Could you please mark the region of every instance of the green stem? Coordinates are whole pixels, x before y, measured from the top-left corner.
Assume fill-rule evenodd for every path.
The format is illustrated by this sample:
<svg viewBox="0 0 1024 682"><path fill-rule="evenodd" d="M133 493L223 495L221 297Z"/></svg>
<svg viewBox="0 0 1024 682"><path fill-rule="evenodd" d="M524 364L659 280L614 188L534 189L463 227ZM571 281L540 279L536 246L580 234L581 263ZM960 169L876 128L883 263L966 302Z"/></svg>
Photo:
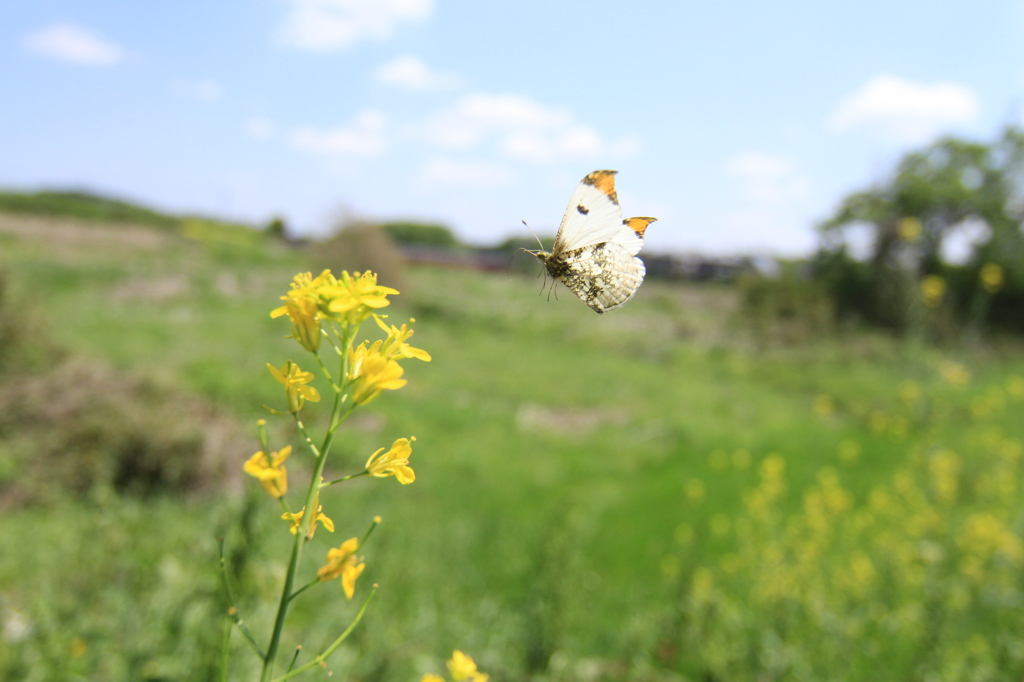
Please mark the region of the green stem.
<svg viewBox="0 0 1024 682"><path fill-rule="evenodd" d="M303 422L299 418L297 414L293 414L298 430L304 439L306 444L313 453L315 457L319 458L321 453L321 452L312 441L306 430Z"/></svg>
<svg viewBox="0 0 1024 682"><path fill-rule="evenodd" d="M354 479L363 476L368 475L368 471L364 470L364 471L354 474L342 477L322 484L320 488L323 488L339 483Z"/></svg>
<svg viewBox="0 0 1024 682"><path fill-rule="evenodd" d="M228 598L229 606L228 614L233 623L239 628L256 653L261 659L265 659L265 655L243 621L238 614L238 610L230 585L224 553L224 539L220 537L219 541L220 563L220 567L222 579L225 591Z"/></svg>
<svg viewBox="0 0 1024 682"><path fill-rule="evenodd" d="M302 649L302 645L298 645L292 659L287 672L291 672L293 668Z"/></svg>
<svg viewBox="0 0 1024 682"><path fill-rule="evenodd" d="M323 362L318 352L317 351L314 355L323 373L331 385L335 392L338 392L340 388L334 381L333 378L325 364Z"/></svg>
<svg viewBox="0 0 1024 682"><path fill-rule="evenodd" d="M275 621L272 636L264 662L261 677L261 682L267 682L273 676L273 665L279 644L296 570L298 565L305 536L304 528L300 528L296 533L290 558L283 591ZM305 522L311 515L306 514L302 525L305 526Z"/></svg>
<svg viewBox="0 0 1024 682"><path fill-rule="evenodd" d="M283 682L288 679L315 666L321 665L344 641L351 633L361 620L370 602L375 594L377 587L375 586L354 619L345 631L322 653L309 662L298 668L293 670L282 676L274 679L273 682Z"/></svg>
<svg viewBox="0 0 1024 682"><path fill-rule="evenodd" d="M344 415L340 417L344 394L340 391L335 394L330 421L332 428L328 430L323 443L319 451L314 447L297 415L295 417L307 442L316 454L316 462L307 493L304 507L306 512L296 533L271 638L264 661L260 682L267 682L272 678L274 663L280 643L284 622L292 595L295 577L309 530L317 515L315 505L321 486L322 473L332 444L336 428L351 412L354 406L350 404ZM342 374L344 377L347 369L347 353L340 353ZM343 329L343 348L347 348L350 337L348 330Z"/></svg>
<svg viewBox="0 0 1024 682"><path fill-rule="evenodd" d="M363 547L376 527L379 523L376 517L357 547L356 550L357 551Z"/></svg>
<svg viewBox="0 0 1024 682"><path fill-rule="evenodd" d="M291 595L290 600L293 600L297 597L303 592L313 586L321 582L319 578L316 578L304 585L297 590Z"/></svg>
<svg viewBox="0 0 1024 682"><path fill-rule="evenodd" d="M234 625L229 617L226 623L222 644L221 661L221 671L220 678L221 682L228 682L228 677L229 651L231 633Z"/></svg>

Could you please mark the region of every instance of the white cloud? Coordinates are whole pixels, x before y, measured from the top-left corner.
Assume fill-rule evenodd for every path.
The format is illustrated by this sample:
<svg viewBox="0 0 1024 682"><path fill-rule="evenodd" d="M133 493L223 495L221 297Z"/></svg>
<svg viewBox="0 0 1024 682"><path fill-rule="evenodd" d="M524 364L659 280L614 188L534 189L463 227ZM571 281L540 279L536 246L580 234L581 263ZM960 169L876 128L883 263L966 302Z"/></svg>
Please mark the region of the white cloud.
<svg viewBox="0 0 1024 682"><path fill-rule="evenodd" d="M879 133L894 141L911 144L922 143L951 127L973 122L979 116L980 106L977 96L967 87L954 83L921 84L890 75L878 75L867 82L863 87L846 97L832 114L829 121L830 127L835 131L863 129Z"/></svg>
<svg viewBox="0 0 1024 682"><path fill-rule="evenodd" d="M537 163L550 163L562 160L626 155L636 151L638 143L635 137L626 137L610 142L604 138L591 126L577 122L568 110L546 106L528 97L508 94L471 94L462 98L450 109L439 114L427 126L426 137L435 144L452 149L469 149L489 140L495 141L500 152L507 157Z"/></svg>
<svg viewBox="0 0 1024 682"><path fill-rule="evenodd" d="M806 198L810 191L809 183L799 170L797 164L790 158L754 153L743 153L728 163L728 172L740 181L740 190L742 198L753 202L778 205L791 203Z"/></svg>
<svg viewBox="0 0 1024 682"><path fill-rule="evenodd" d="M274 125L268 118L262 117L250 118L246 123L244 128L245 134L249 137L262 140L270 138L274 133Z"/></svg>
<svg viewBox="0 0 1024 682"><path fill-rule="evenodd" d="M195 99L210 102L215 101L220 99L223 93L221 86L215 81L211 79L201 79L196 81L182 80L174 81L171 85L171 90L176 95L188 99Z"/></svg>
<svg viewBox="0 0 1024 682"><path fill-rule="evenodd" d="M433 71L417 57L408 55L398 57L378 68L375 74L378 82L410 91L447 90L459 87L460 79L454 74L441 73Z"/></svg>
<svg viewBox="0 0 1024 682"><path fill-rule="evenodd" d="M511 174L508 169L500 165L474 161L455 160L444 158L436 158L429 161L420 173L417 183L422 186L441 186L482 187L497 186L507 184L511 179Z"/></svg>
<svg viewBox="0 0 1024 682"><path fill-rule="evenodd" d="M277 36L284 44L302 49L323 52L349 47L365 37L381 40L391 37L397 23L425 20L433 12L433 0L287 0L290 10Z"/></svg>
<svg viewBox="0 0 1024 682"><path fill-rule="evenodd" d="M107 66L115 64L122 60L124 53L123 48L116 44L105 40L89 29L69 24L56 24L26 36L25 46L32 52L63 61L90 66Z"/></svg>
<svg viewBox="0 0 1024 682"><path fill-rule="evenodd" d="M370 109L362 111L351 126L320 131L307 127L294 130L290 136L291 143L299 149L327 155L350 157L363 157L378 156L387 150L387 142L384 134L386 123L384 113Z"/></svg>

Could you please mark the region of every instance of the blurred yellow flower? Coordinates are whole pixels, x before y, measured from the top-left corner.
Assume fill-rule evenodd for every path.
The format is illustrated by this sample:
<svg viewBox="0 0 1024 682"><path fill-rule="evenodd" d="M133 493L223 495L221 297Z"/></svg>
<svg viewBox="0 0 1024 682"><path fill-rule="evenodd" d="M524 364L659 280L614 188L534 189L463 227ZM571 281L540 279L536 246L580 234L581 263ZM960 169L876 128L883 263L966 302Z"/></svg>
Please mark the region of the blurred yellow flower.
<svg viewBox="0 0 1024 682"><path fill-rule="evenodd" d="M1003 268L996 264L992 263L988 263L983 266L979 273L979 279L984 289L990 294L995 294L1001 289L1004 283L1004 273Z"/></svg>
<svg viewBox="0 0 1024 682"><path fill-rule="evenodd" d="M906 381L901 384L900 391L900 397L904 402L911 403L915 403L921 398L922 392L918 384L912 381Z"/></svg>
<svg viewBox="0 0 1024 682"><path fill-rule="evenodd" d="M927 307L935 308L940 304L946 292L947 286L945 280L941 277L937 275L927 275L921 279L920 288L920 293L922 301Z"/></svg>
<svg viewBox="0 0 1024 682"><path fill-rule="evenodd" d="M318 521L326 528L330 532L334 532L335 528L333 521L322 512L322 505L318 504L319 496L319 491L314 498L314 506L318 512L311 523L306 536L309 540L314 536ZM305 511L305 506L303 509L296 513L284 513L281 518L291 521L290 531L294 536L300 527Z"/></svg>
<svg viewBox="0 0 1024 682"><path fill-rule="evenodd" d="M940 373L945 380L951 384L960 385L967 384L971 379L971 375L968 369L963 365L959 363L951 361L943 361L940 366Z"/></svg>
<svg viewBox="0 0 1024 682"><path fill-rule="evenodd" d="M289 412L296 413L301 409L305 401L316 402L320 401L320 395L314 387L304 385L312 381L315 376L310 372L305 372L300 369L297 364L289 360L279 369L268 363L267 366L273 377L285 387L288 402Z"/></svg>
<svg viewBox="0 0 1024 682"><path fill-rule="evenodd" d="M890 431L892 435L898 438L902 438L906 436L909 430L909 422L904 416L894 416L890 425Z"/></svg>
<svg viewBox="0 0 1024 682"><path fill-rule="evenodd" d="M860 448L857 442L847 439L840 443L838 450L839 459L846 463L851 463L857 460L860 453Z"/></svg>
<svg viewBox="0 0 1024 682"><path fill-rule="evenodd" d="M709 463L712 469L718 470L722 470L728 467L729 461L727 453L721 450L714 450L709 456Z"/></svg>
<svg viewBox="0 0 1024 682"><path fill-rule="evenodd" d="M898 225L898 232L901 238L908 242L914 242L922 235L923 229L922 221L915 217L908 217L901 219Z"/></svg>
<svg viewBox="0 0 1024 682"><path fill-rule="evenodd" d="M1006 380L1006 391L1012 396L1016 398L1024 398L1024 377L1014 375Z"/></svg>
<svg viewBox="0 0 1024 682"><path fill-rule="evenodd" d="M710 528L715 535L722 536L728 534L731 527L731 521L729 517L723 513L719 513L714 515L710 521Z"/></svg>
<svg viewBox="0 0 1024 682"><path fill-rule="evenodd" d="M707 601L711 597L714 586L714 577L712 571L706 567L700 567L695 570L693 574L693 586L692 590L694 599L700 601Z"/></svg>
<svg viewBox="0 0 1024 682"><path fill-rule="evenodd" d="M362 273L356 272L350 274L346 271L342 271L338 280L320 287L317 292L327 301L327 309L337 320L351 324L359 324L372 315L373 311L391 305L386 296L400 294L397 290L378 285L376 274L368 271Z"/></svg>
<svg viewBox="0 0 1024 682"><path fill-rule="evenodd" d="M940 450L931 456L928 465L932 485L937 499L940 503L949 504L955 501L958 492L959 476L961 468L960 458L954 452L947 450Z"/></svg>
<svg viewBox="0 0 1024 682"><path fill-rule="evenodd" d="M276 318L286 314L288 315L293 325L293 333L290 337L295 339L307 350L315 353L319 348L322 336L321 331L321 319L317 299L313 297L298 297L284 296L285 305L271 311L271 317Z"/></svg>
<svg viewBox="0 0 1024 682"><path fill-rule="evenodd" d="M835 410L835 405L832 397L826 394L818 394L814 400L814 409L815 413L822 417L826 417L832 414Z"/></svg>
<svg viewBox="0 0 1024 682"><path fill-rule="evenodd" d="M681 545L689 545L694 540L694 531L691 525L685 523L678 525L674 532L674 538L677 543Z"/></svg>
<svg viewBox="0 0 1024 682"><path fill-rule="evenodd" d="M453 682L460 682L464 680L471 682L486 682L490 676L479 672L473 659L458 650L454 650L451 658L447 663Z"/></svg>
<svg viewBox="0 0 1024 682"><path fill-rule="evenodd" d="M72 658L78 658L84 656L88 651L88 644L80 637L75 637L71 642L69 648L69 652Z"/></svg>
<svg viewBox="0 0 1024 682"><path fill-rule="evenodd" d="M349 350L349 366L348 379L353 382L352 400L358 405L365 404L378 397L383 390L395 390L407 385L407 380L401 378L405 370L394 360L381 356L382 341L377 341L368 347L365 342L354 348Z"/></svg>
<svg viewBox="0 0 1024 682"><path fill-rule="evenodd" d="M434 674L426 674L421 677L421 682L445 682L444 678L438 675Z"/></svg>
<svg viewBox="0 0 1024 682"><path fill-rule="evenodd" d="M291 453L291 445L283 447L279 452L272 452L269 459L263 451L256 452L250 459L246 461L243 468L245 472L257 479L268 494L275 498L281 498L287 491L287 472L284 463Z"/></svg>
<svg viewBox="0 0 1024 682"><path fill-rule="evenodd" d="M409 346L407 341L415 332L405 323L400 328L385 323L380 317L375 315L374 318L379 327L388 335L381 345L380 354L387 359L408 358L413 358L428 362L432 360L431 356L426 351ZM416 322L412 318L409 323Z"/></svg>
<svg viewBox="0 0 1024 682"><path fill-rule="evenodd" d="M705 485L700 479L692 478L685 483L685 493L691 504L696 505L700 504L703 500L705 496Z"/></svg>
<svg viewBox="0 0 1024 682"><path fill-rule="evenodd" d="M670 580L676 578L679 574L681 570L681 562L678 556L672 555L665 555L660 561L660 569L663 576L666 580Z"/></svg>
<svg viewBox="0 0 1024 682"><path fill-rule="evenodd" d="M326 559L327 563L318 570L319 581L328 581L340 577L343 589L347 597L351 599L354 594L355 582L365 568L365 564L355 553L359 547L358 538L353 537L342 543L340 547L329 549Z"/></svg>
<svg viewBox="0 0 1024 682"><path fill-rule="evenodd" d="M409 457L412 453L411 442L415 440L414 436L412 439L404 438L396 439L389 451L383 454L384 448L379 449L371 455L366 464L366 471L372 476L380 478L394 476L403 485L411 483L415 480L415 474L412 468L408 465Z"/></svg>

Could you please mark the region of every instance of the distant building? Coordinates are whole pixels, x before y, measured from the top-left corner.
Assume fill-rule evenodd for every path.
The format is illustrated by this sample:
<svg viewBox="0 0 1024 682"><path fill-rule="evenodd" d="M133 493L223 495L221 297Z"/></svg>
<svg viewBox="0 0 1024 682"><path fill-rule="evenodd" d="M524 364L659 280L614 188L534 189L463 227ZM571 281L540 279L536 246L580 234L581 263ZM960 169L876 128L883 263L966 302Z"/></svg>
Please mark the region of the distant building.
<svg viewBox="0 0 1024 682"><path fill-rule="evenodd" d="M731 257L712 257L693 254L684 255L668 254L641 254L640 258L644 262L648 276L670 279L705 282L724 282L733 281L746 272L764 274L759 262L747 256Z"/></svg>
<svg viewBox="0 0 1024 682"><path fill-rule="evenodd" d="M703 282L730 282L747 272L771 276L776 268L774 261L766 258L736 257L711 257L692 254L685 255L669 254L641 254L648 276L657 278ZM514 252L505 250L464 248L460 249L420 245L404 244L399 247L405 262L412 264L493 272L504 272L509 270ZM522 262L517 259L511 266L512 270L522 270ZM534 260L528 259L532 265Z"/></svg>

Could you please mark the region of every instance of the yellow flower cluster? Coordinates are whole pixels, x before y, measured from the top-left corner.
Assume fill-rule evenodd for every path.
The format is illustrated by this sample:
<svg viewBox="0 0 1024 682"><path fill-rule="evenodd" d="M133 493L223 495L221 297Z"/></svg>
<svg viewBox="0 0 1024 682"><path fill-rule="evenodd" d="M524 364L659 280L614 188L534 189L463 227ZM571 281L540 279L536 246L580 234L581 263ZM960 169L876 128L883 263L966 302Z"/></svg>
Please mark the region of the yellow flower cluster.
<svg viewBox="0 0 1024 682"><path fill-rule="evenodd" d="M362 574L365 567L363 560L355 555L359 548L359 540L354 537L344 541L339 548L331 548L328 552L325 565L318 570L319 581L328 581L340 577L342 586L347 598L351 599L354 593L356 579Z"/></svg>
<svg viewBox="0 0 1024 682"><path fill-rule="evenodd" d="M456 649L452 654L452 658L446 663L453 682L487 682L489 675L479 672L473 659ZM421 682L445 682L443 677L435 674L428 674L421 677Z"/></svg>
<svg viewBox="0 0 1024 682"><path fill-rule="evenodd" d="M319 521L330 532L334 532L335 528L333 521L322 512L323 507L319 503L319 492L314 496L314 502L313 506L316 510L316 515L310 524L309 530L306 534L306 539L312 539ZM292 535L296 535L301 526L302 520L306 511L305 507L297 513L284 513L280 518L291 521L290 530Z"/></svg>
<svg viewBox="0 0 1024 682"><path fill-rule="evenodd" d="M318 402L320 398L319 392L313 387L306 385L312 381L315 376L310 372L302 371L297 364L289 360L279 369L268 363L267 367L274 378L285 387L288 404L288 411L293 414L298 412L307 400L311 402Z"/></svg>
<svg viewBox="0 0 1024 682"><path fill-rule="evenodd" d="M388 295L398 295L398 291L377 284L376 274L369 272L342 273L338 279L329 270L325 270L314 279L310 273L301 273L295 276L288 294L280 298L286 303L271 312L271 317L276 318L287 314L293 325L293 337L307 350L315 352L319 349L322 333L322 320L331 320L342 324L359 325L377 310L389 306Z"/></svg>
<svg viewBox="0 0 1024 682"><path fill-rule="evenodd" d="M405 370L398 364L400 359L413 358L428 362L432 359L427 352L410 346L407 342L414 332L404 324L399 328L386 324L376 317L377 324L388 334L386 338L372 343L364 342L349 350L349 369L347 378L352 384L352 400L357 405L369 403L377 397L385 390L395 390L404 386L407 382L402 376Z"/></svg>
<svg viewBox="0 0 1024 682"><path fill-rule="evenodd" d="M1024 558L1024 544L1018 520L1024 476L1024 446L1017 422L1005 419L1024 396L1012 393L1022 378L1014 376L975 391L987 409L970 411L971 428L955 430L948 425L948 383L965 384L961 365L951 378L943 365L941 374L928 383L903 384L893 398L896 414L874 409L883 430L867 429L864 445L844 438L838 452L869 450L875 437L896 435L892 427L918 419L905 459L886 482L859 493L844 486L840 472L823 466L814 483L801 493L799 510L785 500L787 465L782 454L768 453L757 467L759 481L744 496L744 509L732 518L720 512L706 517L704 536L733 544L712 564L684 567L688 550L663 558L660 569L667 580L685 580L686 598L681 604L688 627L680 644L697 650L706 674L727 679L746 669L749 649L734 644L745 640L787 651L808 678L826 677L837 651L869 651L868 660L900 660L925 646L962 656L967 647L996 664L998 640L988 636L965 645L964 626L986 633L983 623L1001 623L1015 613ZM691 526L682 524L675 532L678 545L689 546L695 534ZM856 456L839 457L845 466L855 463ZM927 404L929 417L922 423L921 404ZM957 401L973 400L956 389ZM1016 429L1017 437L1005 435L1008 428Z"/></svg>
<svg viewBox="0 0 1024 682"><path fill-rule="evenodd" d="M947 285L944 279L937 275L927 275L921 279L920 290L921 299L925 306L932 308L937 307L941 302L947 290Z"/></svg>
<svg viewBox="0 0 1024 682"><path fill-rule="evenodd" d="M270 458L262 451L255 453L244 465L244 471L257 479L268 494L275 498L281 498L287 491L287 471L283 463L290 455L292 449L290 445L283 448L278 452L272 452Z"/></svg>
<svg viewBox="0 0 1024 682"><path fill-rule="evenodd" d="M381 478L393 476L403 485L411 483L415 480L415 473L409 465L409 458L412 453L411 441L415 441L414 437L410 439L400 438L395 441L389 451L383 454L384 448L380 448L369 457L366 464L366 470L370 476Z"/></svg>
<svg viewBox="0 0 1024 682"><path fill-rule="evenodd" d="M979 273L979 279L984 289L990 294L996 294L1002 287L1005 280L1003 268L995 263L988 263L983 266Z"/></svg>
<svg viewBox="0 0 1024 682"><path fill-rule="evenodd" d="M913 242L920 238L923 232L923 226L921 220L915 217L909 217L901 219L897 229L901 238L908 242Z"/></svg>

